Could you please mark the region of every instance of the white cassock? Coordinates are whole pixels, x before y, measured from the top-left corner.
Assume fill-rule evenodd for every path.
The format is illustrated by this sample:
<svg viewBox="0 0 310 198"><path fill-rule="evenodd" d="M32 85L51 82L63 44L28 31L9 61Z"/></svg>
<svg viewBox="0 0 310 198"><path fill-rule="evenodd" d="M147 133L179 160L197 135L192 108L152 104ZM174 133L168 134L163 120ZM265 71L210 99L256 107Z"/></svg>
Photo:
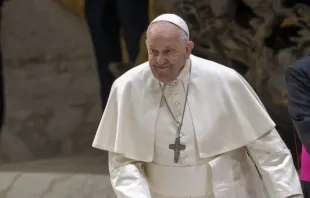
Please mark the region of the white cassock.
<svg viewBox="0 0 310 198"><path fill-rule="evenodd" d="M164 86L164 93L171 111L179 122L182 116L187 85L189 83L188 101L186 107L181 135L181 143L185 145L187 149L180 151L180 159L178 163L174 163L174 151L169 148L169 144L174 143L177 131L176 124L163 99L159 82L153 76L147 62L132 69L116 80L112 88L109 100L93 143L94 147L109 151L109 165L112 185L118 198L156 198L175 197L220 198L285 198L302 193L298 176L293 164L291 154L275 129L275 124L270 118L254 91L238 73L228 67L191 55L184 68L176 80Z"/></svg>

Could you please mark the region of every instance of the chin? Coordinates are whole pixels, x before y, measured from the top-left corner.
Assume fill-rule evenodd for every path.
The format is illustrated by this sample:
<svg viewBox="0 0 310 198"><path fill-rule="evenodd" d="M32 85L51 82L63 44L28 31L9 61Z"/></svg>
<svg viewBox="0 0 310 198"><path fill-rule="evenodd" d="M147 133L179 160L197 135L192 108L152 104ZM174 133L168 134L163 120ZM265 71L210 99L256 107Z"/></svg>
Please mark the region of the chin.
<svg viewBox="0 0 310 198"><path fill-rule="evenodd" d="M166 84L167 83L169 83L173 81L172 79L162 78L156 77L159 81Z"/></svg>
<svg viewBox="0 0 310 198"><path fill-rule="evenodd" d="M159 81L163 83L168 83L174 80L173 79L172 80L170 76L170 78L166 77L168 75L163 74L159 74L159 73L153 70L152 69L152 73L155 78Z"/></svg>
<svg viewBox="0 0 310 198"><path fill-rule="evenodd" d="M158 74L153 74L155 78L159 81L163 83L168 83L169 81L165 78L160 77Z"/></svg>

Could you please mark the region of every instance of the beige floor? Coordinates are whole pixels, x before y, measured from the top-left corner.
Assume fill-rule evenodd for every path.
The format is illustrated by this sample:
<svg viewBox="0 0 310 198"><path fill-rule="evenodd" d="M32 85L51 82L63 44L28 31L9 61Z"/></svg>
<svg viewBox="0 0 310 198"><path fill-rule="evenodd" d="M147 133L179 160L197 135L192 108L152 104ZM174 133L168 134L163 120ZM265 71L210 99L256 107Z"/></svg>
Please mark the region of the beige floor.
<svg viewBox="0 0 310 198"><path fill-rule="evenodd" d="M3 165L0 169L0 198L114 198L115 196L110 184L106 159L106 155L99 156L86 153L86 154L73 157L58 158L27 163L10 165Z"/></svg>

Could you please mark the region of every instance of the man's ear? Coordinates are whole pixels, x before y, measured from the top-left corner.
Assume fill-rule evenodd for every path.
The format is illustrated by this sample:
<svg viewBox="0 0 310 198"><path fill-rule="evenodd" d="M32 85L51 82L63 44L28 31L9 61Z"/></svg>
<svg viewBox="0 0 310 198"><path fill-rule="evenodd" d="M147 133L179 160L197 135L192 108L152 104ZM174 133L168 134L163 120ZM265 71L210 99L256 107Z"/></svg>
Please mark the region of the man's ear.
<svg viewBox="0 0 310 198"><path fill-rule="evenodd" d="M188 41L186 45L186 53L188 57L189 57L192 52L192 51L194 48L194 42L192 41Z"/></svg>

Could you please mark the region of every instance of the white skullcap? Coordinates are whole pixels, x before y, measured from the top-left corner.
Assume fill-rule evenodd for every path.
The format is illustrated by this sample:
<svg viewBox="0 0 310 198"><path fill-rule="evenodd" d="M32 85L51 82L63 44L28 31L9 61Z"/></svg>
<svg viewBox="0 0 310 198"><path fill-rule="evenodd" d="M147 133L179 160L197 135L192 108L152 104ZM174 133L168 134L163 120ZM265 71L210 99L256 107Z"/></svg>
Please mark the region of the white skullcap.
<svg viewBox="0 0 310 198"><path fill-rule="evenodd" d="M172 23L180 28L185 31L189 38L189 30L187 25L185 21L180 17L174 14L163 14L159 16L154 19L150 24L152 24L159 21L166 21Z"/></svg>

